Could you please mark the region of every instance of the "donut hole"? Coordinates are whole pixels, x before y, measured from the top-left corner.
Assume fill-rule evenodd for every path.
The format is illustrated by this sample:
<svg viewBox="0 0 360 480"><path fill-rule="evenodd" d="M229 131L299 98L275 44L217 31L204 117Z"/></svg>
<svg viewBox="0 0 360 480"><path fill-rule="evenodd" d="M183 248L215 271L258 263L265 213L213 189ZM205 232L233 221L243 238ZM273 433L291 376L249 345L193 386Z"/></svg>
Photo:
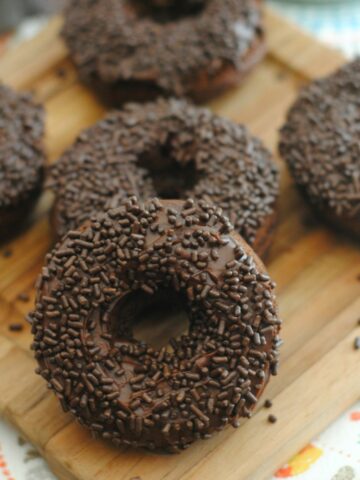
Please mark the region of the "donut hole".
<svg viewBox="0 0 360 480"><path fill-rule="evenodd" d="M163 24L166 23L175 22L187 17L195 17L200 15L204 8L206 2L203 0L188 0L179 2L159 0L128 0L129 7L135 10L136 15L140 18L148 18L157 23Z"/></svg>
<svg viewBox="0 0 360 480"><path fill-rule="evenodd" d="M185 193L193 189L200 179L200 173L195 166L195 162L191 160L185 163L181 163L172 158L171 150L166 144L156 151L148 152L143 154L138 163L140 167L146 171L146 175L151 181L157 196L163 199L183 199L189 196Z"/></svg>
<svg viewBox="0 0 360 480"><path fill-rule="evenodd" d="M115 341L127 338L132 338L151 346L155 349L159 349L165 346L170 352L172 348L169 343L169 338L175 338L185 333L189 330L189 320L188 315L184 307L186 300L184 296L169 288L165 288L159 290L152 295L148 294L141 290L129 293L119 300L115 306L111 314L112 322L112 331Z"/></svg>

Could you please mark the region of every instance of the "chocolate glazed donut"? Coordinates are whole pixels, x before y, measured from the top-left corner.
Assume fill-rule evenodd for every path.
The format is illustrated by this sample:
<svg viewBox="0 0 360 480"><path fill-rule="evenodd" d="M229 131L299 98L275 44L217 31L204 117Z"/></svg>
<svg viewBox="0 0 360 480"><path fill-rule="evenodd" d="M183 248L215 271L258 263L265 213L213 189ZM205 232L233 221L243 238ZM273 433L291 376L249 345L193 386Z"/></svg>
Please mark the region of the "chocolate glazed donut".
<svg viewBox="0 0 360 480"><path fill-rule="evenodd" d="M144 206L132 197L123 205L93 219L78 230L70 231L47 257L47 261L37 285L36 309L30 316L34 338L33 347L39 366L38 370L60 401L65 411L69 411L97 437L108 439L119 445L150 448L175 452L187 447L198 438L207 438L228 424L238 426L240 417L249 417L270 377L277 370L280 321L273 292L273 284L260 261L217 208L204 202L151 200ZM155 297L166 289L181 295L190 320L189 332L179 338L170 340L171 348L157 350L132 336L132 318L124 304L131 302L131 295L147 299Z"/></svg>
<svg viewBox="0 0 360 480"><path fill-rule="evenodd" d="M360 79L360 61L358 58L327 77L315 81L303 89L296 101L289 111L286 122L281 131L280 142L280 150L299 189L309 203L316 209L321 219L325 219L334 226L350 234L356 239L360 239Z"/></svg>
<svg viewBox="0 0 360 480"><path fill-rule="evenodd" d="M208 110L193 106L182 100L166 100L160 99L156 102L143 105L128 105L122 110L111 114L80 135L74 144L51 169L47 185L55 191L56 200L53 212L53 224L58 237L64 235L68 229L76 228L96 212L117 204L123 197L135 195L143 200L156 196L164 198L193 198L212 202L223 209L237 230L259 255L263 256L271 242L276 216L276 205L279 188L279 175L271 154L258 139L254 137L243 127L215 115Z"/></svg>
<svg viewBox="0 0 360 480"><path fill-rule="evenodd" d="M44 124L44 113L42 107L34 103L30 95L26 93L16 93L7 86L0 84L0 241L6 239L18 230L22 223L33 207L40 194L44 176L45 156L43 148Z"/></svg>
<svg viewBox="0 0 360 480"><path fill-rule="evenodd" d="M72 0L66 10L63 35L82 80L94 88L106 102L114 106L130 100L140 101L151 100L158 96L187 96L198 102L204 101L239 83L247 72L262 59L265 49L261 2L257 0L189 0L181 2L154 0L150 3L144 0Z"/></svg>

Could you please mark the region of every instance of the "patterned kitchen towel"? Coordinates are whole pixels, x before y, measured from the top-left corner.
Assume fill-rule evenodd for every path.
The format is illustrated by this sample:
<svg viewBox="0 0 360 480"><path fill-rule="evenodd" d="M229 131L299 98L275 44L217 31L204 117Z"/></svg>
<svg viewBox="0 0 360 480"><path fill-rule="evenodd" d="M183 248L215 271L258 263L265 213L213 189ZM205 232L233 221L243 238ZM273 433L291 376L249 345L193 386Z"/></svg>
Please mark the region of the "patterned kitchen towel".
<svg viewBox="0 0 360 480"><path fill-rule="evenodd" d="M56 477L51 473L43 459L31 445L27 442L8 424L0 419L0 480L56 480Z"/></svg>
<svg viewBox="0 0 360 480"><path fill-rule="evenodd" d="M286 479L307 480L360 480L360 402L359 402L346 412L325 431L306 446L285 465L276 472L272 480Z"/></svg>

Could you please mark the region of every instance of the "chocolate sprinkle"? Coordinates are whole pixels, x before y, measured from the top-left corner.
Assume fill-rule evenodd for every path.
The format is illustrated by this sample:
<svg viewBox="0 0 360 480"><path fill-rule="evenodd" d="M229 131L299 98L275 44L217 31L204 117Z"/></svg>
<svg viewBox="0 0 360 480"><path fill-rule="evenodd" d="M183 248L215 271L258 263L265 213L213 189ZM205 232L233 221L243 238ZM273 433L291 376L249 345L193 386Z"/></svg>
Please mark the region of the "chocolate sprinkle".
<svg viewBox="0 0 360 480"><path fill-rule="evenodd" d="M260 2L256 0L219 0L175 2L152 2L153 9L146 0L72 0L66 9L63 35L82 79L94 86L112 93L112 102L123 89L129 94L131 86L140 88L143 95L152 92L163 95L190 96L198 99L212 96L228 86L235 83L256 63L261 59L265 51L263 24ZM165 8L154 8L155 3Z"/></svg>
<svg viewBox="0 0 360 480"><path fill-rule="evenodd" d="M80 225L96 212L108 207L115 207L124 196L137 195L138 198L145 199L164 193L171 197L203 199L213 202L229 216L236 229L253 247L259 255L263 255L270 242L279 187L279 175L270 153L257 138L250 135L246 128L215 115L206 109L192 106L182 100L162 100L144 105L129 104L123 110L112 113L79 136L75 143L52 168L48 184L57 194L53 217L56 232L59 237ZM193 213L191 207L184 214L185 220L191 221ZM216 249L211 249L210 255L216 259Z"/></svg>
<svg viewBox="0 0 360 480"><path fill-rule="evenodd" d="M56 75L60 78L65 78L67 75L67 69L64 67L59 67L56 71Z"/></svg>
<svg viewBox="0 0 360 480"><path fill-rule="evenodd" d="M267 399L264 404L264 407L267 408L267 409L272 407L273 405L272 401L268 399Z"/></svg>
<svg viewBox="0 0 360 480"><path fill-rule="evenodd" d="M18 332L23 330L24 329L24 325L20 323L13 323L9 325L9 330L13 332Z"/></svg>
<svg viewBox="0 0 360 480"><path fill-rule="evenodd" d="M32 101L31 95L22 93L16 93L0 83L0 217L0 231L5 233L10 226L20 221L29 211L40 192L42 182L44 166L44 156L42 142L44 132L43 109Z"/></svg>
<svg viewBox="0 0 360 480"><path fill-rule="evenodd" d="M355 350L359 350L360 348L360 338L359 336L355 338L354 342L354 346Z"/></svg>
<svg viewBox="0 0 360 480"><path fill-rule="evenodd" d="M27 303L30 299L29 295L25 292L23 292L19 294L17 298L21 301L26 303L26 301Z"/></svg>
<svg viewBox="0 0 360 480"><path fill-rule="evenodd" d="M316 81L304 88L289 112L287 121L281 132L280 151L285 159L296 182L306 197L325 219L360 238L360 157L360 60L355 60L328 77Z"/></svg>
<svg viewBox="0 0 360 480"><path fill-rule="evenodd" d="M278 418L275 415L271 414L268 417L268 422L273 424L277 422Z"/></svg>
<svg viewBox="0 0 360 480"><path fill-rule="evenodd" d="M161 201L154 199L143 205L133 197L117 208L96 216L80 229L69 232L46 258L46 264L38 281L36 308L30 315L34 340L32 347L39 365L38 371L59 399L63 408L74 415L98 437L109 439L117 445L163 449L173 453L183 449L199 438L206 438L229 423L237 427L239 417L249 417L278 362L278 345L280 323L273 291L274 285L261 263L217 207L202 201ZM189 332L171 342L172 350L157 350L133 337L131 320L122 307L124 299L135 292L145 301L160 293L168 288L183 296L190 320ZM208 253L214 248L219 253L216 261ZM260 335L260 343L256 341L256 334Z"/></svg>

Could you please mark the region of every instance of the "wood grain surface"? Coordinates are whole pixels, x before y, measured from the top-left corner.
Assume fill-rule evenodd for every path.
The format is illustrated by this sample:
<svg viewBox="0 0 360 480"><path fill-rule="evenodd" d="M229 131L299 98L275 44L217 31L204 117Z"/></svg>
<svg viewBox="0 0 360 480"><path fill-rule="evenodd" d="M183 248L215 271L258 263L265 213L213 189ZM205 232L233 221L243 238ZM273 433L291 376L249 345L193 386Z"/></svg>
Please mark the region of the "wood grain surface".
<svg viewBox="0 0 360 480"><path fill-rule="evenodd" d="M357 321L360 316L360 246L318 223L298 195L281 160L277 157L282 174L279 221L268 264L269 271L277 283L277 292L284 325L280 374L270 383L264 397L273 399L272 413L278 417L278 422L272 425L266 420L269 412L260 406L253 417L236 430L229 428L207 441L199 441L181 455L157 455L141 451L116 449L104 441L96 441L68 415L62 412L56 399L47 391L45 382L34 374L35 363L29 348L31 337L24 319L34 300L34 280L39 272L45 255L53 242L47 216L52 200L50 194L44 194L26 229L9 244L0 246L0 414L8 419L38 448L60 479L93 480L129 480L138 476L143 480L267 480L278 467L360 396L359 355L353 348L354 337L360 334ZM278 129L283 122L285 113L300 87L318 76L327 74L345 61L340 54L323 46L270 11L266 11L269 50L266 58L247 79L244 85L227 93L208 105L216 112L237 122L244 122L277 154ZM56 159L83 128L90 125L104 114L104 110L91 93L80 84L65 47L57 34L63 21L58 16L34 39L13 50L0 61L0 79L17 89L31 89L38 100L44 103L47 113L46 146L50 162ZM153 335L164 339L173 334L174 324L170 321L155 328ZM24 323L22 332L9 332L9 325L15 322ZM30 295L30 302L20 301L17 296L24 291ZM8 249L13 253L10 257L3 255Z"/></svg>

